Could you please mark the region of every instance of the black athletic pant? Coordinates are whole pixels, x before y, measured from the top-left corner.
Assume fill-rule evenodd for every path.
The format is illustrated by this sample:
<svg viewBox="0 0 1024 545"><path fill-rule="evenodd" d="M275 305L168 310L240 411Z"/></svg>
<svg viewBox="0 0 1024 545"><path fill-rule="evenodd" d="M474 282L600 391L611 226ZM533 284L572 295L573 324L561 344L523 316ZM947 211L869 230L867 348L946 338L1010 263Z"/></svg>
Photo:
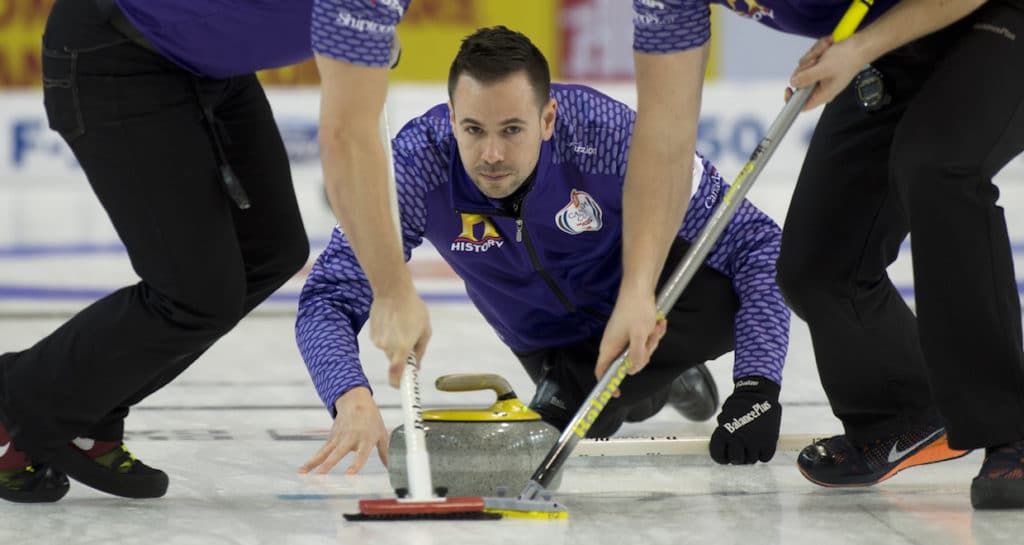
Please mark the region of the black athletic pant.
<svg viewBox="0 0 1024 545"><path fill-rule="evenodd" d="M1006 224L991 177L1024 149L1024 7L993 0L956 25L889 53L872 64L881 72L893 102L878 111L868 113L858 105L852 85L826 107L816 129L786 218L777 278L789 305L810 327L819 373L834 412L854 441L866 441L907 428L938 408L947 425L952 447L977 448L1024 438L1024 362L1022 358L1020 306ZM917 318L907 306L886 273L908 231L911 238Z"/></svg>
<svg viewBox="0 0 1024 545"><path fill-rule="evenodd" d="M306 262L309 247L295 199L285 149L260 84L253 74L219 81L195 77L162 57L132 43L111 27L90 0L58 0L46 26L43 63L45 104L50 124L68 142L128 252L133 268L142 281L98 300L28 350L0 355L0 415L17 445L39 461L77 435L117 440L128 408L173 379ZM252 207L242 211L226 192L220 167L229 163L247 193Z"/></svg>
<svg viewBox="0 0 1024 545"><path fill-rule="evenodd" d="M734 350L735 342L735 316L739 309L739 301L730 278L706 266L700 267L667 316L667 332L652 355L649 363L640 373L627 377L620 388L621 397L611 400L588 431L589 437L604 437L613 434L625 420L638 421L650 417L663 407L672 381L686 370ZM576 344L517 354L523 366L536 385L547 378L557 383L562 400L571 400L569 420L598 382L594 374L601 337L598 336ZM690 245L684 240L676 238L667 260L672 266L664 268L659 282L659 288L670 276ZM566 422L550 422L560 428Z"/></svg>

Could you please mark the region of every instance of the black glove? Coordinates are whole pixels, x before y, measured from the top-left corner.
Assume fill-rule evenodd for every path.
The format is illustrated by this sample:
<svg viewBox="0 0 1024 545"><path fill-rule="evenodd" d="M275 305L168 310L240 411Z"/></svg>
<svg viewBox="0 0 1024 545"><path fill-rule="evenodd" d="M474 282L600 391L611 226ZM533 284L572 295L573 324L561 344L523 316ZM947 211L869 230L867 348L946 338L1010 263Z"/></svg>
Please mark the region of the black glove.
<svg viewBox="0 0 1024 545"><path fill-rule="evenodd" d="M736 381L733 394L725 401L718 417L719 425L712 435L709 448L711 457L719 464L752 464L758 461L767 462L774 456L779 436L782 410L779 401L780 386L772 381L759 376L743 377Z"/></svg>

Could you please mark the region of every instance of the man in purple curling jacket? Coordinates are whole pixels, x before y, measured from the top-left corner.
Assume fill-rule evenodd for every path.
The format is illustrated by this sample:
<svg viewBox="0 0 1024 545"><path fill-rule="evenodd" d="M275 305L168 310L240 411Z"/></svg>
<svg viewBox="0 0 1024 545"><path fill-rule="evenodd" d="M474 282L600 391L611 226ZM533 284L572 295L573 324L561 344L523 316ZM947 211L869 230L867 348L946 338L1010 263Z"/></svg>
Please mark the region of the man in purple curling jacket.
<svg viewBox="0 0 1024 545"><path fill-rule="evenodd" d="M779 284L795 314L809 323L819 375L834 413L843 423L844 434L814 442L801 452L797 465L807 479L828 487L875 485L910 467L956 458L970 450L985 448L985 460L971 487L971 504L978 509L1024 508L1024 372L1019 295L1006 223L992 177L1024 150L1024 0L875 0L856 34L834 45L830 35L851 2L847 0L633 0L639 111L627 185L658 211L627 212L625 222L658 222L675 203L654 197L688 182L650 177L672 161L685 168L694 145L710 28L710 4L715 2L778 31L819 39L798 64L790 83L795 88L818 84L804 110L825 104L800 173L786 219L779 262ZM915 312L910 309L886 274L908 234L912 240Z"/></svg>
<svg viewBox="0 0 1024 545"><path fill-rule="evenodd" d="M597 380L595 370L600 341L613 308L622 272L622 224L624 171L635 115L627 106L584 86L551 85L546 60L526 37L501 27L480 30L465 40L449 72L449 103L436 106L405 125L392 142L405 255L427 238L463 280L470 299L538 386L530 405L554 426L564 427ZM624 422L644 420L669 403L691 420L709 419L717 409L717 391L703 363L735 350L734 390L723 404L709 452L718 463L748 464L771 459L775 451L781 416L779 392L788 342L789 314L773 278L781 231L771 219L746 201L662 325L660 343L644 369L628 379L588 432L591 437L609 436ZM318 257L302 292L296 330L298 344L319 394L335 421L327 442L302 470L327 472L349 453L355 453L349 472L359 471L375 447L386 460L387 434L360 363L357 334L366 321L374 297L345 233L336 229L326 250ZM710 162L695 156L688 212L678 227L661 279L667 278L728 188Z"/></svg>
<svg viewBox="0 0 1024 545"><path fill-rule="evenodd" d="M46 25L42 56L45 106L50 126L68 143L125 246L140 282L99 299L32 347L16 347L6 338L0 356L0 498L20 502L53 502L68 492L68 477L108 493L131 498L160 497L167 491L168 475L135 459L121 441L128 409L175 378L236 323L304 265L309 247L297 206L284 146L255 71L290 64L315 56L322 83L320 146L327 189L334 209L366 271L375 296L370 319L375 340L394 363L393 380L410 350L421 354L430 332L425 305L415 293L389 213L385 156L377 123L383 104L396 27L410 0L290 0L247 2L221 0L57 0Z"/></svg>

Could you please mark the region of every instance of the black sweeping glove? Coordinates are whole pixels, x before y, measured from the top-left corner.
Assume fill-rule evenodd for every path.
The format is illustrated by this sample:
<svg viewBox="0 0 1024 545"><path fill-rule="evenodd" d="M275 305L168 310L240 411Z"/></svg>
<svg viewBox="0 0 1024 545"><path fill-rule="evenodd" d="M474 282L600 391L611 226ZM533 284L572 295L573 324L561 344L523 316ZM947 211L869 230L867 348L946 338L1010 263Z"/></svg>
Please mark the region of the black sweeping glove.
<svg viewBox="0 0 1024 545"><path fill-rule="evenodd" d="M719 425L712 434L709 448L711 457L719 464L753 464L758 461L767 462L774 456L778 442L782 410L779 400L780 386L769 379L757 376L742 377L736 381L733 392L724 403L718 418Z"/></svg>

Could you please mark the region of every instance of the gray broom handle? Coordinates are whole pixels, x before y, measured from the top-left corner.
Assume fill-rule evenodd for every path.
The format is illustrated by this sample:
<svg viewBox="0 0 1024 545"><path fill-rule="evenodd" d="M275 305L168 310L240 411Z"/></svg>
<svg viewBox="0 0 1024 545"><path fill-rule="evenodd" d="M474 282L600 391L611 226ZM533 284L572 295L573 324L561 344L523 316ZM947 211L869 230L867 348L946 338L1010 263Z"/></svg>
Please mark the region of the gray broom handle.
<svg viewBox="0 0 1024 545"><path fill-rule="evenodd" d="M813 87L805 87L796 92L770 127L768 131L697 237L675 269L672 276L662 289L656 301L657 310L663 315L673 306L709 253L712 247L742 202L751 185L760 173L813 91ZM564 464L578 441L585 436L587 430L610 399L611 393L615 391L627 375L628 349L616 358L575 415L520 495L522 499L535 499L540 495Z"/></svg>
<svg viewBox="0 0 1024 545"><path fill-rule="evenodd" d="M672 307L706 257L758 176L816 87L816 83L796 91L773 122L765 135L718 205L696 240L688 250L657 298L656 305L661 316ZM627 374L628 349L616 358L589 395L520 494L519 498L531 500L539 498L569 457L573 449L599 415ZM841 19L832 35L835 43L852 35L875 0L855 0Z"/></svg>

